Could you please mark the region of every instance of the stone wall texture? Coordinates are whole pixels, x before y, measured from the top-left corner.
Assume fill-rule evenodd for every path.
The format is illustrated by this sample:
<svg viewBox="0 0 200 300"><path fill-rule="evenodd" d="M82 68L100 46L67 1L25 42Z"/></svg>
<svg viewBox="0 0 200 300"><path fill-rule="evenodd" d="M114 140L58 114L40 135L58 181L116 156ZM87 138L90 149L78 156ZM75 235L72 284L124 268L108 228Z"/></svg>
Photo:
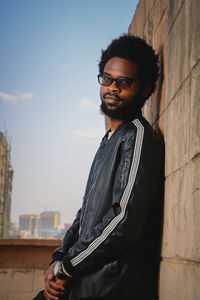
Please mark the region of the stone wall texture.
<svg viewBox="0 0 200 300"><path fill-rule="evenodd" d="M61 245L61 240L51 240L11 239L0 239L0 300L29 300L36 296L40 290L44 289L44 277L47 269L51 260L52 253L55 249Z"/></svg>
<svg viewBox="0 0 200 300"><path fill-rule="evenodd" d="M153 46L160 59L160 77L155 94L147 102L143 110L144 115L155 128L160 130L163 135L165 143L165 184L164 207L164 216L160 273L159 286L160 300L200 300L200 294L200 83L200 0L140 0L128 32L141 37Z"/></svg>

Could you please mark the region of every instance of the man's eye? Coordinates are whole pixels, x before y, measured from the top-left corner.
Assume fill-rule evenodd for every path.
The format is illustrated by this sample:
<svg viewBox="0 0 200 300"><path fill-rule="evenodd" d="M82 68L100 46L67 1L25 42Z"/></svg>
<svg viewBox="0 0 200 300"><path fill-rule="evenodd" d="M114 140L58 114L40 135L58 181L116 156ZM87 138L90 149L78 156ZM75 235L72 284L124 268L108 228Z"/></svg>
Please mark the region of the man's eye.
<svg viewBox="0 0 200 300"><path fill-rule="evenodd" d="M130 83L131 82L127 79L120 79L121 84L125 84L125 85Z"/></svg>
<svg viewBox="0 0 200 300"><path fill-rule="evenodd" d="M103 75L103 81L106 82L110 82L111 80L111 78L109 76L105 75Z"/></svg>

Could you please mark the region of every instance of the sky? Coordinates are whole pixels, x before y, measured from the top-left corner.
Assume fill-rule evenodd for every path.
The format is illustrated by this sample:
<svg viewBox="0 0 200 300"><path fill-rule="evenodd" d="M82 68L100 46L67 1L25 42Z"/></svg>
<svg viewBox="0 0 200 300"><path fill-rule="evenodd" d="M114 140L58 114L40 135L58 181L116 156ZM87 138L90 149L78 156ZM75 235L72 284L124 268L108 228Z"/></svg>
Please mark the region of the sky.
<svg viewBox="0 0 200 300"><path fill-rule="evenodd" d="M105 132L105 120L99 109L100 100L99 95L99 85L97 81L98 65L101 54L101 50L106 48L113 39L126 32L133 18L138 1L130 0L122 1L114 0L0 0L0 131L6 132L11 149L11 162L14 170L11 215L12 221L18 222L19 215L26 214L39 214L46 210L60 211L62 223L72 222L77 211L81 206L85 187L91 163L103 136Z"/></svg>

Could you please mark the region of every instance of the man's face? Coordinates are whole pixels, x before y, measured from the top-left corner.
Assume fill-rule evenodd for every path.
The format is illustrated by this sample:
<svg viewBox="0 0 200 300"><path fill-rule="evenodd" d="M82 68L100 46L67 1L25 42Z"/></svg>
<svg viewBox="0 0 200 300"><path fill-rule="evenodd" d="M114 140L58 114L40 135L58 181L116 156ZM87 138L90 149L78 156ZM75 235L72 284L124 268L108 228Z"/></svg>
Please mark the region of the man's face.
<svg viewBox="0 0 200 300"><path fill-rule="evenodd" d="M102 102L101 109L104 113L112 118L117 119L121 119L123 120L128 118L127 113L130 115L130 108L132 116L137 112L139 103L141 99L141 90L139 82L133 82L128 89L123 89L118 86L116 81L113 81L111 85L107 86L101 85L100 91L100 95ZM107 75L115 79L122 78L129 79L138 80L138 73L136 64L128 60L121 58L117 57L113 57L106 63L103 74Z"/></svg>

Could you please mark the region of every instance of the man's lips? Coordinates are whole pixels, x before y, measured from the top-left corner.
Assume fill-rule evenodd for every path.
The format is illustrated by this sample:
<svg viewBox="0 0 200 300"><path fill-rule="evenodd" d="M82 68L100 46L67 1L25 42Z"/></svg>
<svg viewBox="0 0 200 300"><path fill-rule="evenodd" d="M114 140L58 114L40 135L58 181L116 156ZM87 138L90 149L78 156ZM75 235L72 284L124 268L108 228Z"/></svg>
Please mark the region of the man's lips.
<svg viewBox="0 0 200 300"><path fill-rule="evenodd" d="M117 95L113 95L109 93L107 93L103 95L103 99L107 101L105 102L112 102L110 103L122 101L122 99Z"/></svg>

